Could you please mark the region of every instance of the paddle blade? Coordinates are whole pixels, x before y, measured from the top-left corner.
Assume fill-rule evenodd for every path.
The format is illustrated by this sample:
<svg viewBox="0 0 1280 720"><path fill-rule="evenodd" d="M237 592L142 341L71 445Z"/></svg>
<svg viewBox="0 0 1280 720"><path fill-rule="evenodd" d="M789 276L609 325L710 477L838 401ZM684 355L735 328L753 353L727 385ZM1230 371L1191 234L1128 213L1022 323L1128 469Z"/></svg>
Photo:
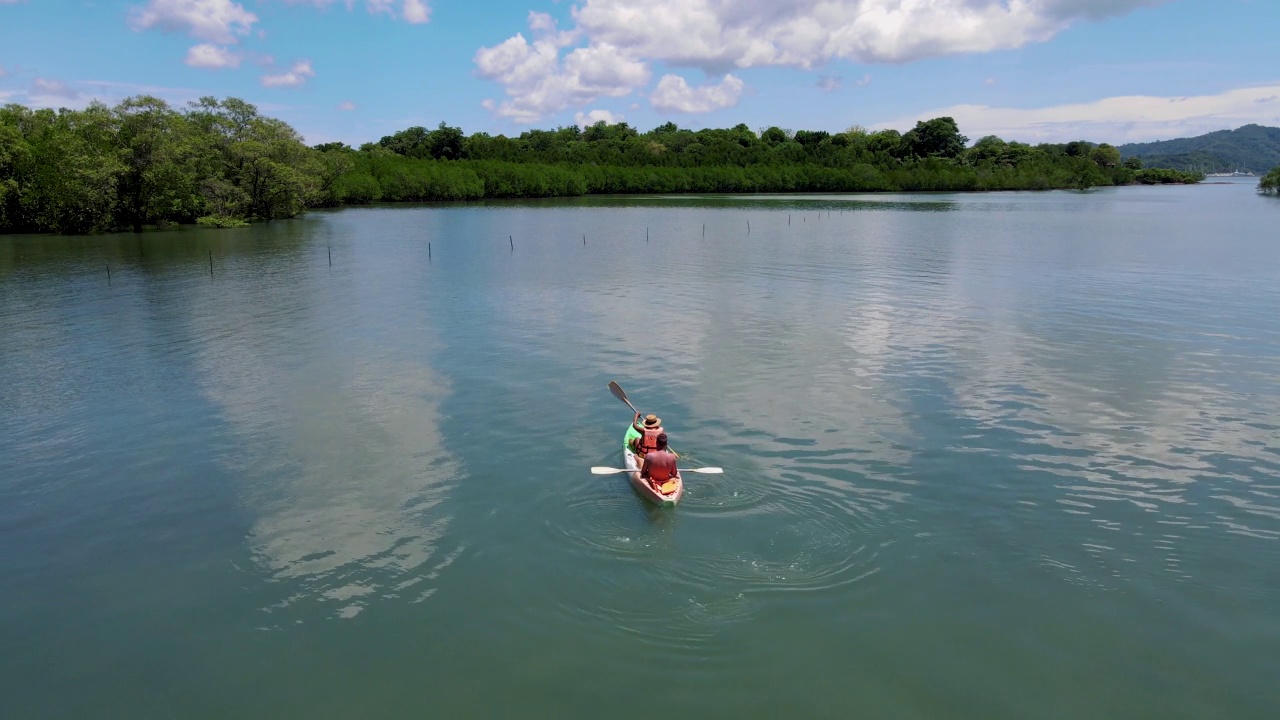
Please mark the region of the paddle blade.
<svg viewBox="0 0 1280 720"><path fill-rule="evenodd" d="M681 468L679 472L686 472L706 474L723 474L723 468L717 467L706 467L702 468Z"/></svg>
<svg viewBox="0 0 1280 720"><path fill-rule="evenodd" d="M593 466L591 469L591 474L601 475L612 474L624 472L628 470L624 468L617 468L597 466Z"/></svg>
<svg viewBox="0 0 1280 720"><path fill-rule="evenodd" d="M625 403L634 413L639 414L635 407L631 404L622 388L614 381L610 381L609 388L612 394L621 401Z"/></svg>

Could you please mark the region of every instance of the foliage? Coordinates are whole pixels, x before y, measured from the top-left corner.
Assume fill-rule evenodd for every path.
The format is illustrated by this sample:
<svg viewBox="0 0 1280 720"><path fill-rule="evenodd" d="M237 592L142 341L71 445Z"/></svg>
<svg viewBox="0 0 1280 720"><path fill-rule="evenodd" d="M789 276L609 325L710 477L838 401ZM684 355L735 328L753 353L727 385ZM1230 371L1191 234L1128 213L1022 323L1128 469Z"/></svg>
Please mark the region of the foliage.
<svg viewBox="0 0 1280 720"><path fill-rule="evenodd" d="M1249 124L1233 130L1218 131L1195 137L1149 143L1121 145L1118 149L1124 157L1140 157L1145 167L1158 167L1178 169L1194 168L1202 172L1260 171L1280 164L1280 128Z"/></svg>
<svg viewBox="0 0 1280 720"><path fill-rule="evenodd" d="M987 135L969 147L953 117L920 121L904 134L888 128L872 132L857 125L838 133L768 127L755 132L742 123L732 128L689 130L668 122L644 133L624 123L528 130L515 137L471 134L441 122L433 131L416 125L355 149L337 141L307 148L294 129L242 100L206 97L177 110L155 97L138 96L111 108L97 103L84 110L32 110L15 104L0 108L0 231L80 233L189 222L222 227L295 216L310 207L406 202L548 197L606 193L692 193L954 191L1072 188L1162 182L1195 182L1196 175L1164 170L1142 170L1142 163L1109 145L1078 141L1034 146Z"/></svg>
<svg viewBox="0 0 1280 720"><path fill-rule="evenodd" d="M1267 194L1280 194L1280 166L1277 166L1261 179L1258 186L1258 191Z"/></svg>
<svg viewBox="0 0 1280 720"><path fill-rule="evenodd" d="M950 117L941 117L930 120L917 122L916 127L902 137L903 142L914 156L922 158L926 157L953 158L957 157L964 151L967 138L961 135L954 119Z"/></svg>
<svg viewBox="0 0 1280 720"><path fill-rule="evenodd" d="M1165 168L1149 168L1136 172L1136 181L1142 184L1178 184L1199 182L1204 179L1204 175L1200 173L1186 172Z"/></svg>
<svg viewBox="0 0 1280 720"><path fill-rule="evenodd" d="M196 218L196 223L203 226L218 228L235 228L246 227L250 224L242 219L224 215L207 215Z"/></svg>
<svg viewBox="0 0 1280 720"><path fill-rule="evenodd" d="M0 108L0 231L84 233L127 228L138 232L146 225L198 221L224 228L251 219L290 217L332 195L338 180L350 167L349 159L308 149L290 126L278 120L261 116L253 105L233 98L222 101L205 97L179 112L155 97L137 96L110 108L97 102L82 110L32 110L15 104Z"/></svg>

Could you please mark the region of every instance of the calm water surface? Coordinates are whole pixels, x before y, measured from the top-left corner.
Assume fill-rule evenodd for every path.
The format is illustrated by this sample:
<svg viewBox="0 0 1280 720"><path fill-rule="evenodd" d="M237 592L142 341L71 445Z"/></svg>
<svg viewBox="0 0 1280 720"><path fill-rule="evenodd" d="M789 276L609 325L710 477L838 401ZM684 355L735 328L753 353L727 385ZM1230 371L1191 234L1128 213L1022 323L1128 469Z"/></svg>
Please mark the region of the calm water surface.
<svg viewBox="0 0 1280 720"><path fill-rule="evenodd" d="M0 239L0 718L305 718L482 717L1273 718L1280 700L1280 203L1233 182L1206 186L1021 194L589 199L557 202L352 209L242 230ZM722 465L724 476L691 475L679 508L651 508L618 476L591 476L590 465L616 465L629 412L605 387L616 378L642 410L660 413L687 465Z"/></svg>

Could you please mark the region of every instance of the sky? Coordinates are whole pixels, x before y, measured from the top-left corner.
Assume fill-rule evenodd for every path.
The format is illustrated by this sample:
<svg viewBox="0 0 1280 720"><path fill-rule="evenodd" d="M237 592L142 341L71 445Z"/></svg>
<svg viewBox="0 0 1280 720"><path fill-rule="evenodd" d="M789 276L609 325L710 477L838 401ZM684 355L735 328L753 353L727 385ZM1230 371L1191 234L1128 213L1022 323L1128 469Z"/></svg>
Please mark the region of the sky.
<svg viewBox="0 0 1280 720"><path fill-rule="evenodd" d="M971 141L989 134L1030 143L1086 140L1116 144L1192 136L1251 123L1280 126L1280 0L219 0L0 0L0 103L79 108L96 99L111 104L136 94L152 94L178 106L202 96L239 97L294 126L311 143L338 141L359 145L411 126L459 125L465 131L515 136L527 129L624 121L642 132L669 121L686 128L747 126L838 132L854 126L908 130L919 120L951 115Z"/></svg>

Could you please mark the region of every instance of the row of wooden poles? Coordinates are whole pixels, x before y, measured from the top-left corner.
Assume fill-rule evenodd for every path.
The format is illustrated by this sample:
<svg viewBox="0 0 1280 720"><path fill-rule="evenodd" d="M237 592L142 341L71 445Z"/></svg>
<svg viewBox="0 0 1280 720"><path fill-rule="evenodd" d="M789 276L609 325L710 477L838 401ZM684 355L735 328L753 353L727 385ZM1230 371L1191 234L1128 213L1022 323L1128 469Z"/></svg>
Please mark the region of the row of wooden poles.
<svg viewBox="0 0 1280 720"><path fill-rule="evenodd" d="M212 254L212 250L208 251L209 271L211 278L214 276L214 268ZM328 265L332 268L332 246L327 246L328 260ZM111 283L111 273L109 263L106 263L106 268L109 286ZM514 253L514 242L513 235L509 235L509 243L511 252ZM428 242L428 259L431 260L432 256L432 247L430 242ZM751 234L751 228L750 221L746 220L747 234ZM702 238L706 236L706 224L702 223ZM583 245L588 244L585 232L582 236ZM649 242L649 228L646 226L646 242ZM788 214L788 227L791 227L791 214ZM807 216L802 216L802 221L807 221ZM821 210L817 216L821 218ZM830 212L828 209L827 213L829 217ZM840 210L841 214L843 214L843 209Z"/></svg>

